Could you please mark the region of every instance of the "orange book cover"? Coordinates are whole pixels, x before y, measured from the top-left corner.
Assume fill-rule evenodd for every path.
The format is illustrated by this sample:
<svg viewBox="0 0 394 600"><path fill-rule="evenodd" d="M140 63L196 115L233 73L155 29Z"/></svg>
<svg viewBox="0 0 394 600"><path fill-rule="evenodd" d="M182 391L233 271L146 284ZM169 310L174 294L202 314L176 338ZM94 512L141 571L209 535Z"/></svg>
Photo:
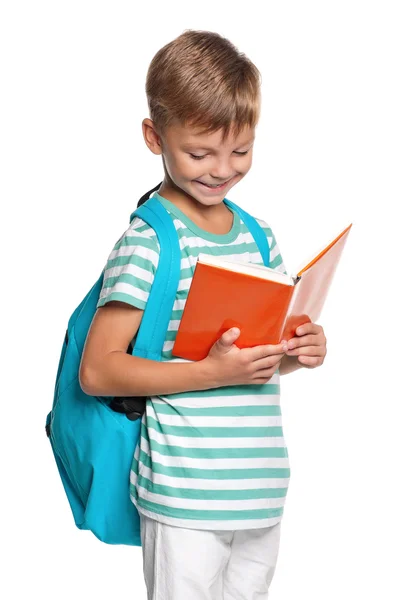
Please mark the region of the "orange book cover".
<svg viewBox="0 0 394 600"><path fill-rule="evenodd" d="M277 344L294 336L297 327L306 322L315 322L319 317L352 224L347 228L311 260L300 269L295 277L283 274L271 269L250 263L233 262L221 257L206 255L199 255L173 349L173 356L195 361L204 359L212 346L227 329L237 326L241 333L235 344L240 348L266 344Z"/></svg>

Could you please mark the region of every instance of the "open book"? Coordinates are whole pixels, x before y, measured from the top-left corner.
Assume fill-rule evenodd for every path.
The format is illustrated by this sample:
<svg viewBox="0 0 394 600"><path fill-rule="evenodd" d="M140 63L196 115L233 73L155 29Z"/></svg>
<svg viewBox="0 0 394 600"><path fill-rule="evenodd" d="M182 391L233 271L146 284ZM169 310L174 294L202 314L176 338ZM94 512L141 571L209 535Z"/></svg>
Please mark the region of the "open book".
<svg viewBox="0 0 394 600"><path fill-rule="evenodd" d="M316 322L320 315L332 280L352 224L347 228L311 260L304 264L295 276L289 276L264 266L255 265L251 263L233 262L223 257L201 254L199 255L172 352L174 356L190 360L200 360L206 357L211 347L225 331L233 327L238 327L241 332L235 344L240 348L266 344L277 344L294 336L297 327L306 322Z"/></svg>

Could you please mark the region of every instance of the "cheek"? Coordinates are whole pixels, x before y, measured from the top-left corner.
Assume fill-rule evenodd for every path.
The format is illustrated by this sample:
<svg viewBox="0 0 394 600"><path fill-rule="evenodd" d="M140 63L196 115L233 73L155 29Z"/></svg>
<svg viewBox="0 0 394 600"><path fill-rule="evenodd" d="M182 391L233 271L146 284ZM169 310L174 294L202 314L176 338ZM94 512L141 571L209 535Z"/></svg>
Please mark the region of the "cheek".
<svg viewBox="0 0 394 600"><path fill-rule="evenodd" d="M252 155L250 155L243 166L242 171L243 174L246 174L250 169L252 165Z"/></svg>
<svg viewBox="0 0 394 600"><path fill-rule="evenodd" d="M184 179L194 179L199 176L204 172L199 161L193 161L186 156L172 156L171 163L170 167L174 175Z"/></svg>

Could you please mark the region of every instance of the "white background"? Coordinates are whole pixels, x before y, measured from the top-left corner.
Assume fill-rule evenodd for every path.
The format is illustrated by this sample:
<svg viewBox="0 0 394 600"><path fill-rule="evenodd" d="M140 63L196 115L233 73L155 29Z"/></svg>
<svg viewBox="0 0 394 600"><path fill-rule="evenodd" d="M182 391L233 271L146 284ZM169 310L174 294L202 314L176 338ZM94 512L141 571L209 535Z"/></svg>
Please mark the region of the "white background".
<svg viewBox="0 0 394 600"><path fill-rule="evenodd" d="M51 407L54 381L68 317L99 276L113 245L127 227L129 216L141 195L162 180L161 159L150 154L143 141L140 122L148 115L144 89L146 71L156 51L188 28L217 31L231 40L256 63L262 75L262 114L257 133L253 169L228 197L272 226L289 272L351 221L353 227L320 322L328 337L328 353L324 367L286 375L282 380L284 426L291 459L292 479L285 511L280 556L271 591L271 600L393 599L393 443L392 325L393 233L392 225L394 136L393 31L393 3L376 0L286 1L147 2L140 8L130 1L3 1L0 14L1 106L1 296L2 308L1 533L4 599L145 599L141 548L111 547L75 527L44 430L45 418Z"/></svg>

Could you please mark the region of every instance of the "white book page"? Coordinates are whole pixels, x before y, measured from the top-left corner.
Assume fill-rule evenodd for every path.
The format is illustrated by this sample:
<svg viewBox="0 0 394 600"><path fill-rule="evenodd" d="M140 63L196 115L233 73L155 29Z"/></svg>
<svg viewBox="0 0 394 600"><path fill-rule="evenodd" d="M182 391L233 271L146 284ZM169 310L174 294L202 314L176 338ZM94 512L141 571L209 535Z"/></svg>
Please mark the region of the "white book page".
<svg viewBox="0 0 394 600"><path fill-rule="evenodd" d="M265 266L256 265L249 263L234 262L223 257L219 257L205 254L200 254L198 257L198 262L205 264L210 265L240 273L244 273L252 276L277 282L281 284L293 286L294 285L294 281L293 277L279 272Z"/></svg>

